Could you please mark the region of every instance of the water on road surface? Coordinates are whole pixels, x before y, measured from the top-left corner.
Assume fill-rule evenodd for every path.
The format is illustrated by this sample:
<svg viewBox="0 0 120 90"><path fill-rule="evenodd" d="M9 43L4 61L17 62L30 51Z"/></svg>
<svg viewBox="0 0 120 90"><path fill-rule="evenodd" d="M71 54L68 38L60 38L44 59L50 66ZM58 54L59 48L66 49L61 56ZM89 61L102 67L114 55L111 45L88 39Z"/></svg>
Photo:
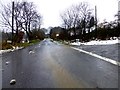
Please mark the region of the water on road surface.
<svg viewBox="0 0 120 90"><path fill-rule="evenodd" d="M81 52L79 52L73 49L68 46L63 45L53 42L49 39L46 39L38 44L28 47L24 49L12 52L2 54L2 63L4 71L2 72L3 78L2 77L3 83L2 81L3 88L97 88L95 87L104 88L118 88L118 67L94 57L91 56ZM10 85L9 83L11 79L12 79L15 78L16 80L16 84L14 85ZM6 66L6 62L10 62L7 64Z"/></svg>

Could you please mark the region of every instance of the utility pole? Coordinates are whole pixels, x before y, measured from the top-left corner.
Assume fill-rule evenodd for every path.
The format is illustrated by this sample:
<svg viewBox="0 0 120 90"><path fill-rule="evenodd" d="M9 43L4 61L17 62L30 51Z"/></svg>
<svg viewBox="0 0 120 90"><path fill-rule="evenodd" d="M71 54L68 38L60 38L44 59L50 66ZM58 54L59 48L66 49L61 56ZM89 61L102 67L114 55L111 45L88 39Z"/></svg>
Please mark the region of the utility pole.
<svg viewBox="0 0 120 90"><path fill-rule="evenodd" d="M12 3L12 44L13 44L14 32L13 33L14 29L14 0Z"/></svg>
<svg viewBox="0 0 120 90"><path fill-rule="evenodd" d="M96 36L95 36L97 39L97 6L95 6L95 28Z"/></svg>
<svg viewBox="0 0 120 90"><path fill-rule="evenodd" d="M118 20L120 23L120 0L118 3Z"/></svg>
<svg viewBox="0 0 120 90"><path fill-rule="evenodd" d="M120 0L118 3L118 29L120 29ZM119 34L119 38L120 36L120 31L118 32Z"/></svg>

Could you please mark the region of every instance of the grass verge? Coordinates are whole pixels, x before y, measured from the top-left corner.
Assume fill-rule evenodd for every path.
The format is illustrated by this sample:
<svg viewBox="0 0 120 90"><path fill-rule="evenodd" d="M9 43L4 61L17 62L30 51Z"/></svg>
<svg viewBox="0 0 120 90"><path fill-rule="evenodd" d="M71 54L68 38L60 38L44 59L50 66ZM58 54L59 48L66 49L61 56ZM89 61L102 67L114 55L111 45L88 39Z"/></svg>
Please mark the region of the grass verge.
<svg viewBox="0 0 120 90"><path fill-rule="evenodd" d="M41 41L37 39L38 40L32 40L28 43L29 42L21 43L15 43L14 45L10 44L12 43L2 42L2 44L1 43L0 45L2 45L2 48L0 48L0 49L4 50L9 49L13 49L13 47L18 47L16 46L21 47L25 47L23 48L30 46L39 42Z"/></svg>

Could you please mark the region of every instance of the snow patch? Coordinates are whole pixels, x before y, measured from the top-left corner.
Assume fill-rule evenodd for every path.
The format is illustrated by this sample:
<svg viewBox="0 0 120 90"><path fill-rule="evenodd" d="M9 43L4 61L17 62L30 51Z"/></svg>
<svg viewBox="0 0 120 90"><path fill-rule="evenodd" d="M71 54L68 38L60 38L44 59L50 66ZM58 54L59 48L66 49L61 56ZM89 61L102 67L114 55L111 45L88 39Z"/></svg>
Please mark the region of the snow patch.
<svg viewBox="0 0 120 90"><path fill-rule="evenodd" d="M10 52L24 48L22 47L14 47L13 45L13 49L1 50L0 49L0 54L8 52Z"/></svg>
<svg viewBox="0 0 120 90"><path fill-rule="evenodd" d="M7 65L11 62L7 61L6 64Z"/></svg>
<svg viewBox="0 0 120 90"><path fill-rule="evenodd" d="M29 55L30 54L36 53L33 51L29 51Z"/></svg>
<svg viewBox="0 0 120 90"><path fill-rule="evenodd" d="M120 43L120 42L117 38L116 40L105 40L93 41L88 42L84 43L78 42L70 43L70 45L79 45L77 46L82 45L107 45L116 44Z"/></svg>
<svg viewBox="0 0 120 90"><path fill-rule="evenodd" d="M70 43L70 45L81 45L81 42L72 42L74 43Z"/></svg>
<svg viewBox="0 0 120 90"><path fill-rule="evenodd" d="M14 85L16 82L15 78L14 80L13 78L10 82L10 85Z"/></svg>

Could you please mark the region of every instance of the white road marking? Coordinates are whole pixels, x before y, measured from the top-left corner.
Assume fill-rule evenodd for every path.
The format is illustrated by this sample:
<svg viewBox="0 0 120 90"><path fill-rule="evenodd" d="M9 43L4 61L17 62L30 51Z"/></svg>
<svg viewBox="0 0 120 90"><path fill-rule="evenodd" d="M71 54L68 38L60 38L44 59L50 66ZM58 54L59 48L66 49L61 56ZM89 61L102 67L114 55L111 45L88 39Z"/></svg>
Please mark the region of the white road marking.
<svg viewBox="0 0 120 90"><path fill-rule="evenodd" d="M95 54L91 52L88 52L84 50L73 47L70 47L80 52L86 53L87 54L98 58L105 61L110 63L116 65L120 66L120 62L119 62L115 60L110 59L99 55Z"/></svg>

